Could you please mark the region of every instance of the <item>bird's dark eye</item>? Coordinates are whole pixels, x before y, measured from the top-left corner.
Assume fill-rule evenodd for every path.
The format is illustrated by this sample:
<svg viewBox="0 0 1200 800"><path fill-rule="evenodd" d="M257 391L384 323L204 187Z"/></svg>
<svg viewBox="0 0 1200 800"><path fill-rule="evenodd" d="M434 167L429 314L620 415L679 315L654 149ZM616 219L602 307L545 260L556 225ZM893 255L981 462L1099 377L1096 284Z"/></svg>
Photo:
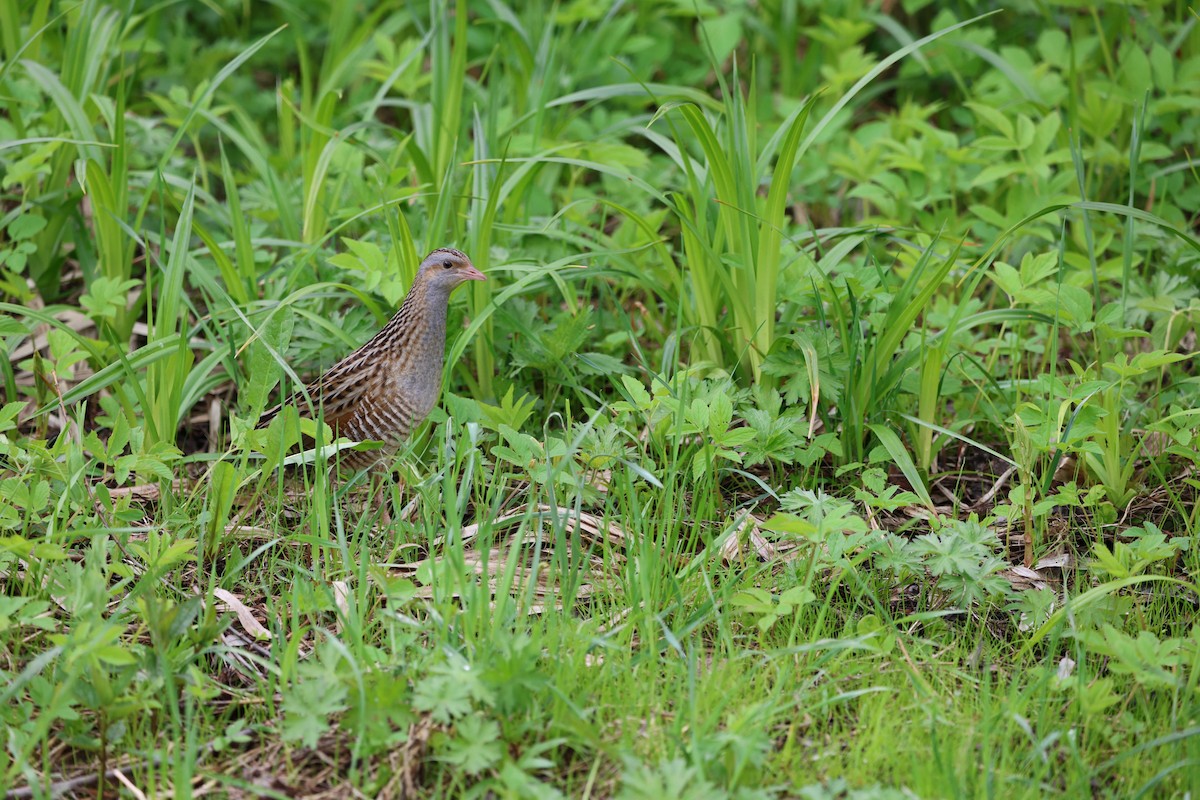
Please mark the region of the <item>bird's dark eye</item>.
<svg viewBox="0 0 1200 800"><path fill-rule="evenodd" d="M444 269L449 269L453 267L453 262L449 260L445 260L442 265Z"/></svg>

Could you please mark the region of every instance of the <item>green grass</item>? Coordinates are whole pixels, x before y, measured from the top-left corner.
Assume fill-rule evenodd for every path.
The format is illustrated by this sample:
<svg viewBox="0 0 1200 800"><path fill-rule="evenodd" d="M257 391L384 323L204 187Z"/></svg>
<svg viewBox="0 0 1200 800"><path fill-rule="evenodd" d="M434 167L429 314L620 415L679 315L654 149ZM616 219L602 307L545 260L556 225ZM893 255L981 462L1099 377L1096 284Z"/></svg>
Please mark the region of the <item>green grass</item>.
<svg viewBox="0 0 1200 800"><path fill-rule="evenodd" d="M1196 16L1180 2L1128 7L901 3L576 3L174 4L129 8L92 1L0 0L0 626L0 785L10 797L105 796L657 797L1178 797L1200 793L1200 491L1198 177L1200 42ZM393 476L330 485L324 468L342 446L299 448L300 429L328 445L327 431L286 411L265 432L252 429L261 411L367 339L398 306L423 252L447 244L464 248L491 279L454 296L443 402L397 458ZM381 492L393 511L384 525L370 499Z"/></svg>

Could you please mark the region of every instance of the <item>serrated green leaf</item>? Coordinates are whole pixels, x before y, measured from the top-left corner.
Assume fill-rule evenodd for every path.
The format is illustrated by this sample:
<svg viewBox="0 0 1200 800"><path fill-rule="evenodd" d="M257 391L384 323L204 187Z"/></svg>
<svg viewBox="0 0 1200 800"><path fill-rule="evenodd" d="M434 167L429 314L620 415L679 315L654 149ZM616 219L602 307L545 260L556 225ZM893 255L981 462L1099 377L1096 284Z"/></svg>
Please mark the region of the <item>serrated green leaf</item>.
<svg viewBox="0 0 1200 800"><path fill-rule="evenodd" d="M31 238L43 230L47 224L46 218L37 213L27 212L20 215L8 225L6 231L9 238L14 241L19 241Z"/></svg>

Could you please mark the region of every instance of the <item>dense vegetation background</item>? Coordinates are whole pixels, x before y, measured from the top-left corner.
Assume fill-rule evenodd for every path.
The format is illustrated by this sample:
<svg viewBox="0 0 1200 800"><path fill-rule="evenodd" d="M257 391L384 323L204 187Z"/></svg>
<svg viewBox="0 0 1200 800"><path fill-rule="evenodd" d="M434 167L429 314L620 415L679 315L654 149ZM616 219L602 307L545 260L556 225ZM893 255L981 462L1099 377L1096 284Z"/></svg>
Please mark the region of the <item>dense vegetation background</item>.
<svg viewBox="0 0 1200 800"><path fill-rule="evenodd" d="M1181 796L1200 793L1198 430L1200 31L1186 3L836 1L232 3L0 2L0 580L0 783L13 797L84 796L418 796L768 798ZM263 408L364 341L394 311L426 249L459 246L492 278L455 295L444 401L386 480L327 485L324 449L304 449L284 423L251 430ZM374 491L391 501L389 522L366 499Z"/></svg>

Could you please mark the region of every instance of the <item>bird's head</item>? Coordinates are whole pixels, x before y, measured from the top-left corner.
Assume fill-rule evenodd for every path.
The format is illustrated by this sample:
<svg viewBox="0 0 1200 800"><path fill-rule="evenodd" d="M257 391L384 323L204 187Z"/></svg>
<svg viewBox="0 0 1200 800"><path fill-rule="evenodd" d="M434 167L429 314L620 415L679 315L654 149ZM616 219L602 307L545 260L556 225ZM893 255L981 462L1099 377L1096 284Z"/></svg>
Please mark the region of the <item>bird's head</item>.
<svg viewBox="0 0 1200 800"><path fill-rule="evenodd" d="M486 280L485 275L475 268L467 254L452 248L443 248L432 251L423 261L418 269L418 279L426 283L428 288L438 290L448 295L455 288L466 281L477 280Z"/></svg>

